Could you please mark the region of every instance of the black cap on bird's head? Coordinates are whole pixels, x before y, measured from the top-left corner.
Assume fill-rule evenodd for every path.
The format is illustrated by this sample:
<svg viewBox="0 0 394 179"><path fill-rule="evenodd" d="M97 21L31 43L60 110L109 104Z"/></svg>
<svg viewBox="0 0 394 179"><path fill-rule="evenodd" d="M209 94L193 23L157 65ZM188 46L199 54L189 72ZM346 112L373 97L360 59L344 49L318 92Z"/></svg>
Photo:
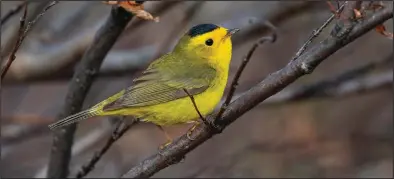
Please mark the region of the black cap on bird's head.
<svg viewBox="0 0 394 179"><path fill-rule="evenodd" d="M193 37L204 34L208 32L210 32L218 28L219 28L219 26L212 24L201 24L197 25L193 27L189 30L187 34L191 37Z"/></svg>
<svg viewBox="0 0 394 179"><path fill-rule="evenodd" d="M191 28L187 33L190 37L196 37L196 36L204 34L215 30L219 28L221 28L220 27L214 24L200 24ZM240 30L236 28L234 29L227 29L227 33L226 36L230 36Z"/></svg>

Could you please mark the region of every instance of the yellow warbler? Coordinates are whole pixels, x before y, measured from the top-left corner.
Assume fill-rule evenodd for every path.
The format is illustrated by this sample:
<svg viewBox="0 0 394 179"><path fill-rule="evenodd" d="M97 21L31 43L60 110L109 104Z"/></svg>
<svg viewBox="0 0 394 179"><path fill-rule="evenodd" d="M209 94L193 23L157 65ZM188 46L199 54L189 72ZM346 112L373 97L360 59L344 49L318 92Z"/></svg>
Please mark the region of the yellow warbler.
<svg viewBox="0 0 394 179"><path fill-rule="evenodd" d="M212 24L201 24L193 27L180 39L172 52L164 55L153 62L149 66L142 74L142 75L134 80L134 85L116 94L88 109L67 117L50 125L49 128L54 129L95 116L124 115L130 115L142 121L154 123L164 132L161 126L183 123L194 123L199 124L199 116L196 109L187 93L193 96L197 108L204 117L211 113L222 98L227 81L232 52L232 47L231 36L240 29L227 29L223 27ZM168 141L165 145L171 143L172 139L165 133Z"/></svg>

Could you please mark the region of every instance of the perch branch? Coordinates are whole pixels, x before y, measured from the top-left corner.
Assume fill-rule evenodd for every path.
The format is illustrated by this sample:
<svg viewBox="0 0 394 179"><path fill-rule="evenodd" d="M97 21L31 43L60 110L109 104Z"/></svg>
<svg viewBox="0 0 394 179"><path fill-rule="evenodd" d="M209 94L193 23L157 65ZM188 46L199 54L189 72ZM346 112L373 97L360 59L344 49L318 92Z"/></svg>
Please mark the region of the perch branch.
<svg viewBox="0 0 394 179"><path fill-rule="evenodd" d="M257 48L260 45L266 42L266 41L270 41L272 43L276 41L277 36L276 31L276 27L274 27L271 23L267 21L266 23L268 27L270 27L273 32L274 33L270 36L265 36L261 38L255 43L254 43L252 47L242 61L234 77L230 86L230 90L226 98L215 119L215 120L221 118L222 115L224 111L227 107L231 101L238 85L238 81L243 71L247 64L250 60L254 52Z"/></svg>
<svg viewBox="0 0 394 179"><path fill-rule="evenodd" d="M65 104L61 114L59 115L59 119L63 119L63 118L76 113L81 110L84 100L99 70L103 60L118 38L130 20L132 19L133 15L120 7L113 7L107 20L96 34L92 44L85 52L77 69L71 81L67 95ZM52 178L66 178L68 174L71 150L74 134L76 130L76 124L71 125L66 127L55 132L50 155L49 166L47 177Z"/></svg>
<svg viewBox="0 0 394 179"><path fill-rule="evenodd" d="M297 59L288 63L284 68L271 74L258 84L249 90L229 105L222 116L220 125L224 128L233 122L238 118L264 100L278 92L302 76L309 74L323 61L331 55L359 37L371 30L378 25L393 17L393 9L390 7L377 12L370 17L365 19L361 22L356 24L351 31L341 38L330 36L312 48L307 51ZM194 131L194 140L189 140L186 134L182 136L171 144L163 151L148 158L129 170L122 178L144 178L149 177L161 170L171 165L179 162L186 154L194 149L216 134L206 125L199 125Z"/></svg>

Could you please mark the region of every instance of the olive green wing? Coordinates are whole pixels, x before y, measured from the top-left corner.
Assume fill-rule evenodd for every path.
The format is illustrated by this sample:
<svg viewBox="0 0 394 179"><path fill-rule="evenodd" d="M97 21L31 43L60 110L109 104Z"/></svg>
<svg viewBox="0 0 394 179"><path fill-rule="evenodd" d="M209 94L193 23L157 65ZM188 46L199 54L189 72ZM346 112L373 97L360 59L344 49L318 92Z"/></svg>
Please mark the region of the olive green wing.
<svg viewBox="0 0 394 179"><path fill-rule="evenodd" d="M185 89L192 95L200 94L210 86L216 75L216 70L207 64L170 60L165 58L154 63L146 70L142 74L140 77L133 81L136 83L131 87L125 90L124 94L119 98L113 102L103 107L103 111L114 110L129 107L140 107L154 105L164 103L188 96L183 89Z"/></svg>

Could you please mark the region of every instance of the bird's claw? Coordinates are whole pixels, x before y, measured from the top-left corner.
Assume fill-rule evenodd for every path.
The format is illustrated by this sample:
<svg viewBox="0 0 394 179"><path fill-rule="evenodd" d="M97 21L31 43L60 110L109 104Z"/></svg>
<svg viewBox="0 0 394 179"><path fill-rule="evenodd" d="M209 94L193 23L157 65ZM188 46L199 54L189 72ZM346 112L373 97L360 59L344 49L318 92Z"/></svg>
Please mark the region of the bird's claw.
<svg viewBox="0 0 394 179"><path fill-rule="evenodd" d="M186 135L188 139L192 141L195 140L195 139L191 137L192 131L188 131Z"/></svg>
<svg viewBox="0 0 394 179"><path fill-rule="evenodd" d="M160 151L158 153L163 156L162 152L164 149L166 147L172 143L172 141L170 140L165 143L159 146L158 150Z"/></svg>

